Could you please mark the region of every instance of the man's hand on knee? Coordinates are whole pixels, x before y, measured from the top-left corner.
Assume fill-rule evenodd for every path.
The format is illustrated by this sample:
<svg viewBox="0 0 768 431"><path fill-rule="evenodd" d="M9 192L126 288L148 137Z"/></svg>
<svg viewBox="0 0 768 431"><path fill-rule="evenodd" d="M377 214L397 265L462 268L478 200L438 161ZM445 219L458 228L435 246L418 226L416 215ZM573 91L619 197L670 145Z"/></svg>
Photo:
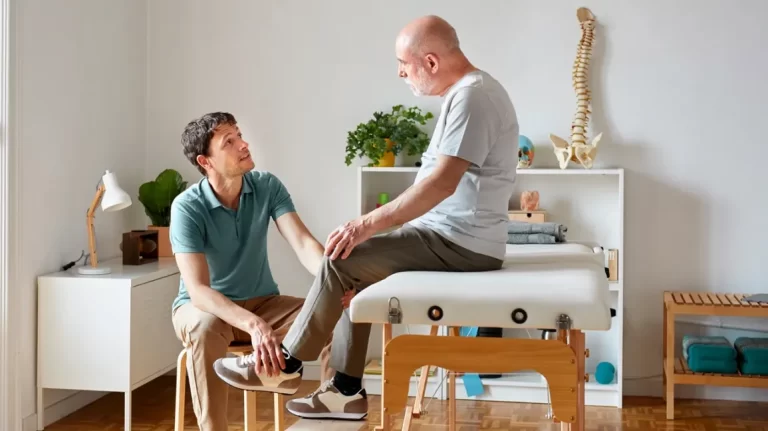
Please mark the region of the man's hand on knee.
<svg viewBox="0 0 768 431"><path fill-rule="evenodd" d="M325 246L325 255L330 257L333 261L338 258L346 259L356 246L372 237L375 232L375 228L368 223L365 217L360 217L350 221L339 227L329 234Z"/></svg>

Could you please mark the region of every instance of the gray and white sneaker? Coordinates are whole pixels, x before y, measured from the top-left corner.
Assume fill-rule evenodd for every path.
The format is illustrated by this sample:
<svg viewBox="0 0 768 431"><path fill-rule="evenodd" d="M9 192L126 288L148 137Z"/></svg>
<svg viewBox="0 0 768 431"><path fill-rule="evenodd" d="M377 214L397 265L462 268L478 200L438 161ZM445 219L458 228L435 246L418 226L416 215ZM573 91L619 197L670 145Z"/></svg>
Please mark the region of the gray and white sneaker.
<svg viewBox="0 0 768 431"><path fill-rule="evenodd" d="M299 398L291 400L285 405L289 412L299 417L313 419L336 419L359 420L365 418L368 413L368 403L366 391L363 389L355 394L348 396L343 395L332 383L332 379L323 383L316 391L303 398Z"/></svg>
<svg viewBox="0 0 768 431"><path fill-rule="evenodd" d="M255 370L255 360L253 354L240 356L230 356L218 359L214 362L213 367L215 372L223 381L232 386L241 390L270 392L291 395L296 393L300 385L302 378L302 374L301 369L289 374L281 371L279 375L273 377L263 373L258 375Z"/></svg>

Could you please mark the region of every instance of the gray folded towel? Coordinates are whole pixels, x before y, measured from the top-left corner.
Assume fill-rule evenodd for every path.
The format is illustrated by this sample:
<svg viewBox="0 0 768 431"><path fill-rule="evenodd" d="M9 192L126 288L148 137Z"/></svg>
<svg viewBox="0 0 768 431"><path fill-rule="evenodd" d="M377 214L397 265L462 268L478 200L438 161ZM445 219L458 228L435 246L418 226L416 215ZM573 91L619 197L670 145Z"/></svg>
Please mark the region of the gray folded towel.
<svg viewBox="0 0 768 431"><path fill-rule="evenodd" d="M561 224L552 222L532 223L517 221L508 221L508 234L544 234L554 236L556 242L565 242L565 235L567 231L567 227Z"/></svg>
<svg viewBox="0 0 768 431"><path fill-rule="evenodd" d="M531 234L519 233L509 233L507 241L508 244L553 244L557 242L557 238L553 235L538 233Z"/></svg>

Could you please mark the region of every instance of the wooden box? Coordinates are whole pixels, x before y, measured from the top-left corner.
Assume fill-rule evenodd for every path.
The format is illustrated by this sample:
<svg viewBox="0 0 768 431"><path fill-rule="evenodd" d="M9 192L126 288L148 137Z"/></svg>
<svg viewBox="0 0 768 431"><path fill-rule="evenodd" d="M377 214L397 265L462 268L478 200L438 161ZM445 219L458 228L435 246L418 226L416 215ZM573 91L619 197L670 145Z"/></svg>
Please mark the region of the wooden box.
<svg viewBox="0 0 768 431"><path fill-rule="evenodd" d="M134 230L123 234L123 238L121 246L123 257L122 261L124 265L139 265L151 262L156 262L158 259L158 232L155 230Z"/></svg>
<svg viewBox="0 0 768 431"><path fill-rule="evenodd" d="M546 221L546 211L541 210L531 211L514 210L508 212L509 220L526 222L535 223L542 223Z"/></svg>

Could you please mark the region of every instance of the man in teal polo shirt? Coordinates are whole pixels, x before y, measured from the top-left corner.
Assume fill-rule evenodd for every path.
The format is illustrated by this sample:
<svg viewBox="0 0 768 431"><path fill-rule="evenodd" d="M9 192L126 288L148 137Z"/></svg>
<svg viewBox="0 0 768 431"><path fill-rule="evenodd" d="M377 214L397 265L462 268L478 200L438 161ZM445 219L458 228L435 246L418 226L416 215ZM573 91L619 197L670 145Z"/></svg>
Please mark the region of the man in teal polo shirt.
<svg viewBox="0 0 768 431"><path fill-rule="evenodd" d="M227 383L215 375L213 366L216 360L226 355L227 348L232 342L251 343L256 353L243 359L258 366L246 367L253 373L262 371L260 363L285 364L280 348L281 342L303 305L305 299L281 295L270 270L267 252L267 237L270 220L275 223L280 233L289 243L304 267L314 276L318 273L323 257L323 247L310 233L297 214L289 192L276 176L268 172L253 170L255 165L235 119L230 113L209 113L192 121L185 128L181 139L184 154L205 177L175 198L171 210L170 240L181 275L179 293L172 306L173 325L188 354L187 364L193 407L201 430L227 430ZM269 383L284 393L295 393L300 381L301 369L278 378L284 381ZM320 358L323 376L329 375L328 362L330 347L329 342Z"/></svg>

